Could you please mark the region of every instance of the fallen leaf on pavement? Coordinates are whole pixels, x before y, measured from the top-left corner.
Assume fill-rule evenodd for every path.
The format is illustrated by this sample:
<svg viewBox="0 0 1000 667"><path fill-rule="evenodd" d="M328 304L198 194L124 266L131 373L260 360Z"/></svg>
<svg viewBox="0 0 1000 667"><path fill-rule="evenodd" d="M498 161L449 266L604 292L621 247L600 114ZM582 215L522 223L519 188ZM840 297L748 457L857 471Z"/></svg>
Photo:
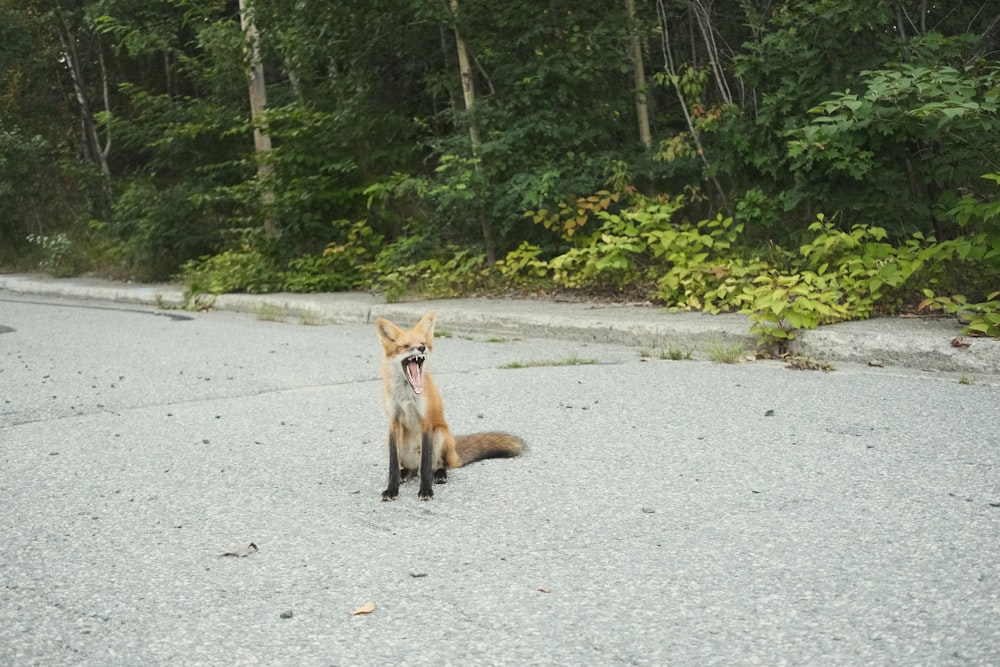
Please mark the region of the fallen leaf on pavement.
<svg viewBox="0 0 1000 667"><path fill-rule="evenodd" d="M351 615L359 615L370 614L376 609L376 605L373 601L355 609L350 612Z"/></svg>
<svg viewBox="0 0 1000 667"><path fill-rule="evenodd" d="M951 340L951 347L969 347L970 343L966 342L962 336L957 336Z"/></svg>
<svg viewBox="0 0 1000 667"><path fill-rule="evenodd" d="M876 359L873 359L869 360L868 365L872 367L877 367L881 368L884 367L884 363L882 360Z"/></svg>
<svg viewBox="0 0 1000 667"><path fill-rule="evenodd" d="M238 557L245 557L259 550L256 544L252 542L245 545L242 545L224 553L220 554L220 556Z"/></svg>
<svg viewBox="0 0 1000 667"><path fill-rule="evenodd" d="M814 360L810 357L798 356L791 356L786 359L786 368L794 370L821 370L825 372L829 372L836 369L830 362Z"/></svg>

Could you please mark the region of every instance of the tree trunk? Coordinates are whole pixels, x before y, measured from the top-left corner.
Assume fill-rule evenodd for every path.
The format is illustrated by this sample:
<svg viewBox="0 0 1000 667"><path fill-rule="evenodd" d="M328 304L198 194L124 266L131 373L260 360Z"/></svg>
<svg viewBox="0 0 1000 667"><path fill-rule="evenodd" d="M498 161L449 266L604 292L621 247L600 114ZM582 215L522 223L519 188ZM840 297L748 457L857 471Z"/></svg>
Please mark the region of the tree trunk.
<svg viewBox="0 0 1000 667"><path fill-rule="evenodd" d="M477 175L481 175L481 166L478 160L479 149L481 142L477 121L475 115L475 97L474 77L466 43L461 34L458 26L459 0L449 0L449 6L454 23L454 32L465 107L468 116L470 141ZM492 266L496 261L496 245L492 225L483 211L479 210L478 215L480 225L484 240L487 262Z"/></svg>
<svg viewBox="0 0 1000 667"><path fill-rule="evenodd" d="M473 74L467 46L459 30L457 22L459 9L458 0L450 0L450 7L455 23L454 30L457 52L465 109L470 115L470 140L474 152L477 152L481 142L479 136L477 124L474 119L475 91Z"/></svg>
<svg viewBox="0 0 1000 667"><path fill-rule="evenodd" d="M686 99L680 87L679 79L674 62L671 48L667 13L663 0L657 0L657 10L661 31L662 48L664 57L664 67L674 88L698 155L704 166L705 173L716 189L723 207L727 206L727 199L726 194L721 184L715 176L711 174L710 164L702 145L699 132L695 124Z"/></svg>
<svg viewBox="0 0 1000 667"><path fill-rule="evenodd" d="M270 161L271 142L264 114L267 104L264 72L260 56L259 35L253 17L252 8L247 9L247 0L239 0L239 8L242 28L247 42L248 64L247 70L251 116L258 169L258 180L263 188L262 198L265 210L263 228L266 235L271 236L276 235L276 229L269 209L275 199L269 181L273 173L273 166Z"/></svg>
<svg viewBox="0 0 1000 667"><path fill-rule="evenodd" d="M727 104L732 104L732 95L729 89L724 69L720 61L720 53L715 38L715 31L711 24L711 0L704 2L700 0L688 0L689 9L694 15L705 44L706 50L713 73L722 101Z"/></svg>
<svg viewBox="0 0 1000 667"><path fill-rule="evenodd" d="M85 151L90 159L100 170L105 179L110 180L110 171L107 159L110 149L110 138L102 145L85 84L82 64L76 46L76 37L60 5L57 1L56 7L60 24L59 36L65 61L73 86L79 108ZM107 76L104 68L103 53L99 53L106 110L109 101Z"/></svg>
<svg viewBox="0 0 1000 667"><path fill-rule="evenodd" d="M647 85L643 61L642 47L635 19L635 5L634 0L624 0L628 17L628 30L631 56L633 63L633 69L635 88L635 100L639 137L642 144L647 150L651 148L652 144L648 103L646 92Z"/></svg>

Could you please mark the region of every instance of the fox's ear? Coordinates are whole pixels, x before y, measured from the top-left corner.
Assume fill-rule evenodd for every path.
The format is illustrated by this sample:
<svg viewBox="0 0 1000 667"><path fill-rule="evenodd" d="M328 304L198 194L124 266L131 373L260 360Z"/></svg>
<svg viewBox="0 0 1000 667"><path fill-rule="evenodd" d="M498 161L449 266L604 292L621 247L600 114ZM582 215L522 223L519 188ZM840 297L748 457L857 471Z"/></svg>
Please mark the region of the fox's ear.
<svg viewBox="0 0 1000 667"><path fill-rule="evenodd" d="M375 323L377 333L380 339L385 342L394 343L398 338L402 332L400 328L386 319L378 318Z"/></svg>
<svg viewBox="0 0 1000 667"><path fill-rule="evenodd" d="M436 318L436 311L428 311L415 326L414 329L424 334L429 342L433 337Z"/></svg>

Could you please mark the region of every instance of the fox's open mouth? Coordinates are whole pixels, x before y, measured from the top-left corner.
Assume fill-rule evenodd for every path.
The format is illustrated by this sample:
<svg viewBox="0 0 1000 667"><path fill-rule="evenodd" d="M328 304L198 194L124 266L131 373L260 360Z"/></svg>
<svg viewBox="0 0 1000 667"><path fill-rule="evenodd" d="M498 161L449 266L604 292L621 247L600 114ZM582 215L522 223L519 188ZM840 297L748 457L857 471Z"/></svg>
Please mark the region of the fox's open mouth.
<svg viewBox="0 0 1000 667"><path fill-rule="evenodd" d="M402 364L404 375L415 393L422 394L424 390L422 371L422 367L426 358L425 354L415 353L403 359Z"/></svg>

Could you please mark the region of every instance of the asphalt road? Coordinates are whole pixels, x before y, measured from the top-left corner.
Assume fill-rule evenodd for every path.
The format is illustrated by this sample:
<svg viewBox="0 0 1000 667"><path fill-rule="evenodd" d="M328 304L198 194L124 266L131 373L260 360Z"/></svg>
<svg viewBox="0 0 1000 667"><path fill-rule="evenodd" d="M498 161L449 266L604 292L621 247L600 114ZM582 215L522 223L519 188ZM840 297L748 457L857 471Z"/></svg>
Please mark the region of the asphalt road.
<svg viewBox="0 0 1000 667"><path fill-rule="evenodd" d="M520 459L481 462L453 472L431 502L418 502L416 482L405 484L396 502L380 502L387 466L375 332L370 325L309 326L230 313L203 314L0 294L0 625L0 665L743 665L1000 665L1000 386L995 382L846 365L831 373L787 370L777 362L643 361L635 348L485 337L441 338L431 362L454 431L505 429L525 437L530 450ZM259 548L245 557L220 555L252 542ZM599 363L553 366L572 358ZM374 612L351 615L370 602Z"/></svg>

